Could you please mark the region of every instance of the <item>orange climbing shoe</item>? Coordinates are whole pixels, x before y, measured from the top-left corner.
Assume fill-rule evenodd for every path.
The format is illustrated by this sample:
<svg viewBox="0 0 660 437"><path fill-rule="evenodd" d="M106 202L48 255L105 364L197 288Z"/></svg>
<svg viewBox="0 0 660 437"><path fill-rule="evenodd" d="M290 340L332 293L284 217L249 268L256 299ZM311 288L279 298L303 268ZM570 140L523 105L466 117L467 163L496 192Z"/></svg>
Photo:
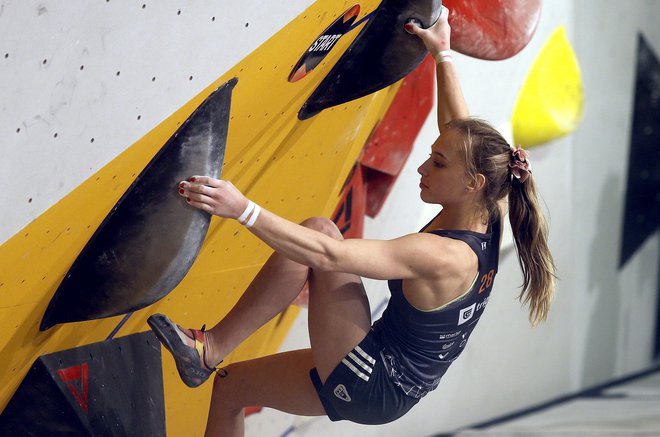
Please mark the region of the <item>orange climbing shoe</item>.
<svg viewBox="0 0 660 437"><path fill-rule="evenodd" d="M147 322L159 340L167 350L169 350L175 361L180 377L185 384L190 387L197 387L207 380L212 373L217 372L220 374L221 370L216 366L209 366L206 362L204 342L205 340L205 327L203 326L201 330L190 329L190 334L175 324L166 316L162 314L154 314L148 318ZM195 347L188 346L181 338L180 333L195 341Z"/></svg>

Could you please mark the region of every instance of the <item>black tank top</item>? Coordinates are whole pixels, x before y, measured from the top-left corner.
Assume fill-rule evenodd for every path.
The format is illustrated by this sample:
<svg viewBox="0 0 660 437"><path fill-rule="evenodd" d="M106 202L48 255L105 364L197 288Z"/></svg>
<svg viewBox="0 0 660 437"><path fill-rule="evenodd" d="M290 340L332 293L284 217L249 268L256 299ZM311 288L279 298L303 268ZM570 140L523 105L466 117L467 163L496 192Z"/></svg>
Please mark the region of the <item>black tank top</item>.
<svg viewBox="0 0 660 437"><path fill-rule="evenodd" d="M390 378L409 396L419 399L438 386L440 380L452 362L461 354L472 331L483 313L492 288L498 265L500 234L501 225L499 216L490 226L490 233L484 234L470 231L434 230L433 234L463 241L469 245L478 257L478 274L474 283L468 292L456 300L437 310L423 311L412 306L404 296L400 279L387 281L392 296L382 316L373 326L374 331L378 334L384 347L381 354Z"/></svg>

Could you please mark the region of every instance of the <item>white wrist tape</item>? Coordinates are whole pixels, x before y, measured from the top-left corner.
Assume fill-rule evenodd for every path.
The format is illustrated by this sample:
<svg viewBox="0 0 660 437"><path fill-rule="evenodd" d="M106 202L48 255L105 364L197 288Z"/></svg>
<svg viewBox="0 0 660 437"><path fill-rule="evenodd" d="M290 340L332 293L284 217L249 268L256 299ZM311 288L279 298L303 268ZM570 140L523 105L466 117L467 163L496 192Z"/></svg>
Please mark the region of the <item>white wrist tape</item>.
<svg viewBox="0 0 660 437"><path fill-rule="evenodd" d="M255 203L251 201L249 201L247 206L243 213L236 219L242 224L245 225L245 221L255 208Z"/></svg>
<svg viewBox="0 0 660 437"><path fill-rule="evenodd" d="M443 50L434 55L434 60L435 58L436 63L449 62L453 62L453 59L450 50Z"/></svg>
<svg viewBox="0 0 660 437"><path fill-rule="evenodd" d="M245 224L246 228L251 228L255 223L261 211L261 207L259 205L255 205L254 211L251 216L248 222Z"/></svg>

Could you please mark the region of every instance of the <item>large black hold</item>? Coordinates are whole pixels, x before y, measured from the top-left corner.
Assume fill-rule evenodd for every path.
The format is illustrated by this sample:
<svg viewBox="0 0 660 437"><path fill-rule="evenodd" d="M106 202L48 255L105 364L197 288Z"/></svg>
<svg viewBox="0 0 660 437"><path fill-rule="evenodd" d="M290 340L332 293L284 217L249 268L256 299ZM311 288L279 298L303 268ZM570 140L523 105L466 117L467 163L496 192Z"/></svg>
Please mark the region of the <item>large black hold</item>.
<svg viewBox="0 0 660 437"><path fill-rule="evenodd" d="M439 18L442 4L441 0L383 0L360 33L335 65L303 105L298 114L299 119L304 120L314 116L324 109L362 97L393 84L414 70L424 58L428 52L419 38L406 32L403 26L410 21L419 24L424 28L431 27Z"/></svg>
<svg viewBox="0 0 660 437"><path fill-rule="evenodd" d="M211 215L188 206L178 194L178 182L196 174L219 178L223 163L228 127L232 91L238 80L234 78L221 86L202 103L166 143L136 179L102 223L74 262L49 304L41 323L40 330L45 330L59 323L96 319L123 314L143 308L164 297L178 285L193 264L206 235Z"/></svg>
<svg viewBox="0 0 660 437"><path fill-rule="evenodd" d="M160 345L153 332L143 332L108 341L91 344L42 356L36 360L0 415L0 435L17 437L30 436L166 436L164 394Z"/></svg>
<svg viewBox="0 0 660 437"><path fill-rule="evenodd" d="M625 201L623 231L621 238L620 260L619 267L623 267L652 235L656 232L660 224L660 150L658 146L660 142L660 60L647 40L640 32L638 36L635 91L629 149L628 172Z"/></svg>

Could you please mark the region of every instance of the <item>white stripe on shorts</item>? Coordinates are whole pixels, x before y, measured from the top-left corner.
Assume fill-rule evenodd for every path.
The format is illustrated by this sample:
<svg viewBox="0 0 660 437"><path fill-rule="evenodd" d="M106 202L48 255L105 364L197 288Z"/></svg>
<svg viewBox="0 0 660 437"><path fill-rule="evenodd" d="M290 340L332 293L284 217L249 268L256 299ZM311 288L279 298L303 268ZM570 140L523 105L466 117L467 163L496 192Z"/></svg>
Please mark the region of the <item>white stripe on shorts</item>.
<svg viewBox="0 0 660 437"><path fill-rule="evenodd" d="M344 364L357 375L364 380L367 381L369 380L369 376L363 373L356 367L351 363L344 358L343 360L342 358L342 363Z"/></svg>
<svg viewBox="0 0 660 437"><path fill-rule="evenodd" d="M348 356L357 364L370 374L372 373L372 368L365 363L358 357L352 352L349 352Z"/></svg>
<svg viewBox="0 0 660 437"><path fill-rule="evenodd" d="M358 346L357 346L353 349L357 352L372 365L374 365L376 361L375 360L374 358L373 358L362 349Z"/></svg>

